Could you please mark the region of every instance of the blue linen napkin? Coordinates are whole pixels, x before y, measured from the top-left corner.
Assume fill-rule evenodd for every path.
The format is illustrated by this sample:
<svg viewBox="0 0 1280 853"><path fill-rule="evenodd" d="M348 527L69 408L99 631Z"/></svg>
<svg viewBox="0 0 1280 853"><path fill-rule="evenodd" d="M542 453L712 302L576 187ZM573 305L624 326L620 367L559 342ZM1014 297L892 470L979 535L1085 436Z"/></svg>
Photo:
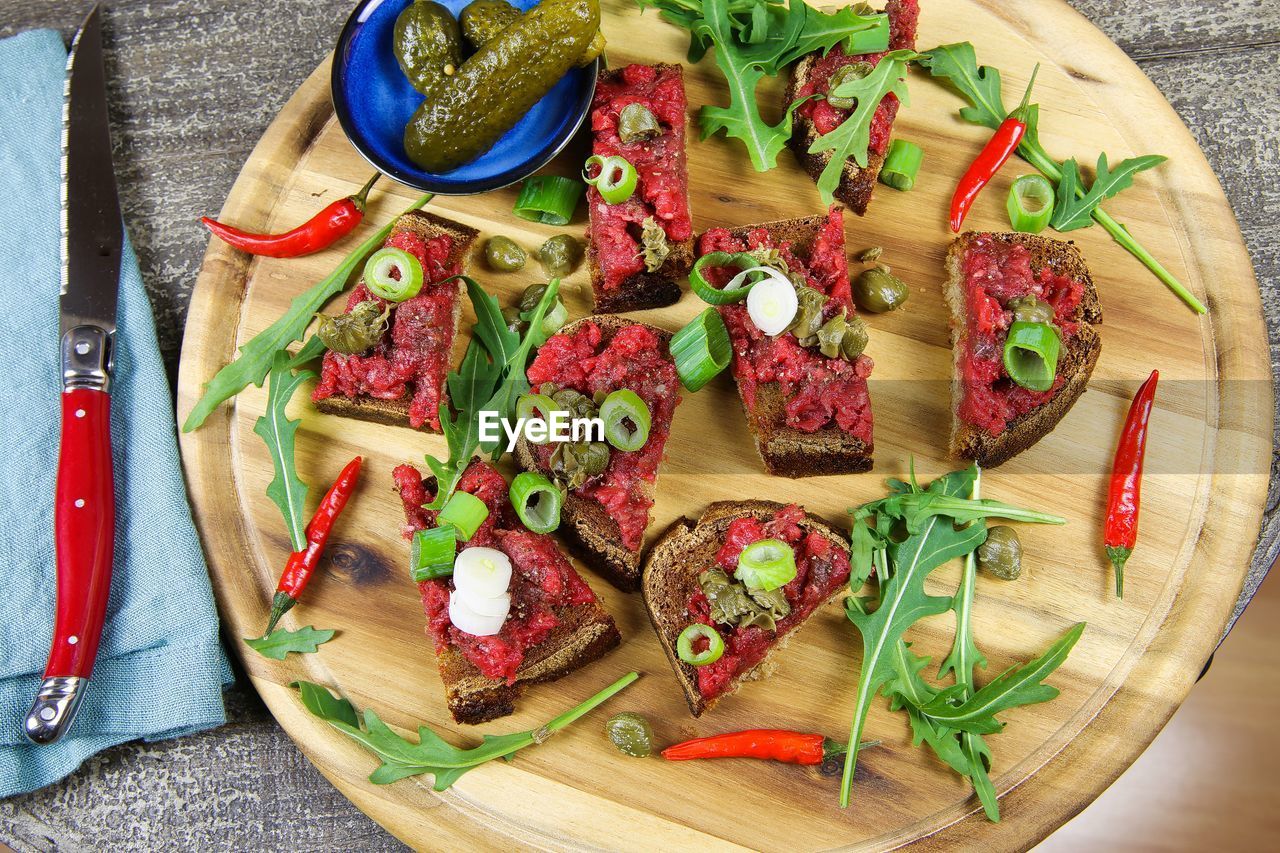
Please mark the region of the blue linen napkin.
<svg viewBox="0 0 1280 853"><path fill-rule="evenodd" d="M22 721L40 682L52 633L55 593L53 503L59 436L60 137L66 51L58 33L33 30L0 42L0 246L0 542L0 798L46 786L73 771L88 757L108 747L135 739L161 740L225 723L221 689L232 677L221 647L207 570L192 521L177 454L172 403L156 341L152 314L131 245L122 257L112 427L117 509L116 552L107 622L91 684L72 727L59 743L35 747L24 738Z"/></svg>

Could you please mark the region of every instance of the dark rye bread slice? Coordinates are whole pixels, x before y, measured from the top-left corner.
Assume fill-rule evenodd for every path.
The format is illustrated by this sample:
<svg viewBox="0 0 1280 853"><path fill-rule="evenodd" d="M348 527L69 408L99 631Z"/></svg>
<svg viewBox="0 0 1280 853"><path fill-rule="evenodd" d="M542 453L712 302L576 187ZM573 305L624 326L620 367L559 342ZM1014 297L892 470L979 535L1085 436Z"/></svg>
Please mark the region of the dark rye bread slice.
<svg viewBox="0 0 1280 853"><path fill-rule="evenodd" d="M693 715L697 717L714 707L721 698L736 692L744 682L768 677L774 669L773 657L808 620L804 620L776 639L760 663L738 676L729 691L710 700L704 699L698 689L696 668L680 660L676 647L679 635L690 624L686 615L687 602L698 587L698 574L715 566L715 556L724 543L729 525L737 518L751 516L763 521L773 516L785 504L762 500L717 502L710 505L695 524L687 518L678 518L650 549L644 568L642 595L651 622L672 667ZM816 517L806 514L800 525L804 529L818 532L847 554L851 550L842 533ZM847 588L842 583L827 601L837 599Z"/></svg>
<svg viewBox="0 0 1280 853"><path fill-rule="evenodd" d="M602 657L621 643L621 637L612 616L603 608L598 598L594 602L555 609L559 623L543 641L529 649L513 684L486 676L458 650L451 646L436 651L437 664L445 689L447 706L456 722L463 724L480 724L514 713L516 701L528 685L556 680ZM432 476L423 482L429 494L434 494L436 481ZM406 512L410 525L414 521Z"/></svg>
<svg viewBox="0 0 1280 853"><path fill-rule="evenodd" d="M560 534L588 562L618 588L631 593L639 588L641 571L641 549L629 549L622 544L620 526L598 502L568 491L562 504ZM604 315L583 318L567 325L560 330L560 334L573 334L583 323L594 323L601 329L603 346L621 329L634 325L644 325L657 335L665 352L672 336L670 332L618 316ZM531 443L521 437L515 449L515 457L524 470L545 473L539 466ZM651 501L655 498L656 484L642 483L642 490Z"/></svg>
<svg viewBox="0 0 1280 853"><path fill-rule="evenodd" d="M1084 293L1075 318L1080 323L1077 335L1065 343L1059 358L1059 370L1067 379L1057 394L1040 406L1010 421L1004 432L997 437L961 421L958 412L963 393L959 367L967 315L962 258L972 241L981 236L982 232L966 232L954 240L948 252L946 265L949 277L944 293L951 315L954 368L952 388L953 415L950 451L953 456L973 460L983 467L997 466L1030 447L1054 429L1085 390L1101 349L1101 338L1093 326L1102 322L1101 307L1096 288L1083 256L1074 243L1040 236L1010 232L989 234L1005 244L1022 244L1029 252L1032 271L1046 268L1084 284Z"/></svg>
<svg viewBox="0 0 1280 853"><path fill-rule="evenodd" d="M587 234L587 261L594 297L593 314L619 313L668 306L678 301L682 293L679 281L686 276L694 261L694 237L670 245L671 250L661 267L654 271L643 270L628 277L615 288L607 289L603 287L604 278L598 252L589 227ZM674 70L683 82L683 66L660 63L653 66L659 73ZM600 73L601 81L618 79L623 69L613 69ZM686 207L688 202L686 182Z"/></svg>
<svg viewBox="0 0 1280 853"><path fill-rule="evenodd" d="M750 408L738 385L745 413L759 453L770 475L794 478L864 472L873 468L872 447L833 425L808 434L786 424L785 397L778 382L757 384L755 409ZM759 229L768 231L776 245L787 241L798 255L804 256L811 248L818 234L828 219L823 214L747 226L729 231L733 236L744 241L750 232Z"/></svg>
<svg viewBox="0 0 1280 853"><path fill-rule="evenodd" d="M407 393L401 399L389 400L362 395L352 398L336 394L313 404L320 413L349 417L385 425L410 427L409 414L411 393ZM453 237L454 245L449 258L449 265L463 268L468 254L479 234L478 230L425 211L416 210L404 213L397 219L392 232L411 231L426 241L445 233ZM461 317L462 282L455 282L449 285L457 291L454 302L454 321L455 336ZM442 391L441 402L447 401L447 387ZM434 432L429 425L424 424L421 430Z"/></svg>

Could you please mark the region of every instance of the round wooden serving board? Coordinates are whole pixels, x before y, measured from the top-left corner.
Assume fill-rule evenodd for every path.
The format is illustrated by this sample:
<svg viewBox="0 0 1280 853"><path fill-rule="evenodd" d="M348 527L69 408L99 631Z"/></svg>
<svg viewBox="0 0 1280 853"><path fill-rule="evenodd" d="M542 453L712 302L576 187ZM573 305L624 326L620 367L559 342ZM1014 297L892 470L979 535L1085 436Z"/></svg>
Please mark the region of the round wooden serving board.
<svg viewBox="0 0 1280 853"><path fill-rule="evenodd" d="M1007 731L990 738L1004 822L988 823L963 780L911 742L905 717L876 700L864 731L884 744L862 755L851 808L837 808L837 782L808 769L749 760L678 764L622 757L602 736L602 721L619 710L641 710L653 721L657 744L746 727L789 727L841 737L848 728L861 644L837 605L823 608L783 654L773 678L750 685L699 721L691 718L636 595L624 595L584 568L624 635L621 648L566 679L528 691L516 715L473 730L449 719L416 588L408 579L402 512L389 478L393 466L443 452L440 437L316 414L302 393L294 400L299 474L312 486L308 510L351 456L366 457L362 483L337 528L322 570L286 624L339 629L319 653L270 662L233 641L255 685L287 731L327 777L385 828L417 847L661 848L666 847L798 849L968 843L1020 849L1038 841L1091 801L1145 748L1186 695L1218 640L1242 583L1264 503L1271 435L1271 390L1257 285L1231 210L1193 138L1154 87L1117 47L1059 0L928 0L921 21L920 46L971 39L981 61L1006 71L1005 101L1020 93L1037 61L1042 141L1058 157L1163 153L1171 158L1106 208L1211 307L1207 317L1194 316L1098 227L1075 232L1103 296L1105 344L1089 390L1052 435L984 479L984 495L1063 514L1066 527L1023 527L1026 572L1015 583L979 579L975 637L991 662L980 681L1038 653L1073 622L1088 621L1082 640L1051 682L1063 691L1056 700L1007 713ZM684 401L677 412L660 481L651 539L681 514L696 517L710 501L754 497L796 502L844 527L846 508L883 495L882 479L905 474L911 457L922 480L959 466L946 458L951 355L941 289L949 192L989 132L958 120L959 97L921 73L912 73L912 104L900 113L894 133L923 145L927 157L918 187L906 194L880 186L867 218L846 217L850 253L883 245L884 259L912 288L905 311L870 318L876 450L873 473L792 481L764 475L728 373ZM264 496L272 465L253 428L266 392L251 388L181 441L191 495L226 627L233 639L261 632L274 583L289 551L279 514ZM378 788L367 781L376 759L305 711L287 685L298 677L329 685L405 731L425 722L458 744L539 725L634 668L644 677L601 710L513 760L481 767L438 796L422 778ZM222 210L224 220L249 228L280 229L361 185L370 172L331 116L327 61L299 89L259 143ZM212 374L355 245L355 240L299 261L251 260L213 241L193 296L181 364L179 423ZM697 231L821 212L817 191L786 151L773 172L754 173L738 141L699 141L692 126L689 153L692 206ZM1162 374L1148 455L1141 542L1128 567L1126 599L1117 601L1099 542L1109 458L1132 392L1154 367ZM605 0L610 63L683 61L687 34L624 0ZM565 229L535 226L512 217L514 189L474 197L437 198L429 209L533 248L557 231L583 232L582 218ZM997 177L968 220L973 228L1004 229L1008 182L1031 168L1016 160ZM722 77L709 59L685 70L691 107L726 100ZM929 619L909 634L915 649L940 661L952 641L952 619ZM540 274L535 262L517 274L492 274L475 262L470 270L505 303ZM365 235L407 207L414 193L384 184L371 201ZM704 307L690 292L677 306L637 316L674 331ZM572 317L589 311L589 280L582 269L564 287ZM958 565L936 571L929 590L944 595L956 588ZM558 158L555 168L571 175L584 157L581 145ZM761 93L775 104L783 80Z"/></svg>

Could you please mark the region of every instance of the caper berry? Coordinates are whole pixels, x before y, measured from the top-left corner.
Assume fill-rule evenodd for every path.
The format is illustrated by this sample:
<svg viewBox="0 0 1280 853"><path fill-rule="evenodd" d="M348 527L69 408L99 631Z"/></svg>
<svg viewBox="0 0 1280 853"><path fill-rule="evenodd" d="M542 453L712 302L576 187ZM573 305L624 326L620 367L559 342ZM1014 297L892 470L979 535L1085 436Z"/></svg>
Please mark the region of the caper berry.
<svg viewBox="0 0 1280 853"><path fill-rule="evenodd" d="M1051 324L1055 321L1055 312L1052 305L1047 302L1037 299L1032 293L1026 296L1015 298L1009 302L1007 307L1012 313L1014 322L1029 322Z"/></svg>
<svg viewBox="0 0 1280 853"><path fill-rule="evenodd" d="M317 335L327 348L335 352L348 355L362 353L376 346L387 331L391 307L390 302L383 309L376 300L370 299L359 303L348 313L335 316L320 315Z"/></svg>
<svg viewBox="0 0 1280 853"><path fill-rule="evenodd" d="M534 311L545 294L547 288L547 284L532 284L524 289L518 301L518 307L520 311L525 312Z"/></svg>
<svg viewBox="0 0 1280 853"><path fill-rule="evenodd" d="M538 258L545 272L552 277L562 277L571 273L581 261L583 254L583 250L580 242L569 235L556 235L544 242L538 252Z"/></svg>
<svg viewBox="0 0 1280 853"><path fill-rule="evenodd" d="M854 282L853 292L859 306L872 313L882 313L899 308L908 300L909 290L906 284L884 268L876 267L862 271Z"/></svg>
<svg viewBox="0 0 1280 853"><path fill-rule="evenodd" d="M488 240L485 247L485 257L487 265L493 270L507 272L516 271L522 269L526 261L526 252L510 238L500 235L496 235Z"/></svg>
<svg viewBox="0 0 1280 853"><path fill-rule="evenodd" d="M605 731L609 739L617 749L626 755L639 758L648 757L652 751L653 732L649 721L642 715L632 712L623 712L615 715L606 722Z"/></svg>
<svg viewBox="0 0 1280 853"><path fill-rule="evenodd" d="M840 85L848 81L865 78L875 69L869 62L861 61L848 65L842 66L836 70L830 79L830 84L826 98L828 104L837 109L848 110L855 106L855 100L850 97L841 97L830 94Z"/></svg>
<svg viewBox="0 0 1280 853"><path fill-rule="evenodd" d="M976 550L980 568L1003 580L1015 580L1020 576L1021 567L1022 546L1017 533L1012 527L1002 525L989 528L986 541Z"/></svg>
<svg viewBox="0 0 1280 853"><path fill-rule="evenodd" d="M618 121L618 132L620 140L625 144L651 139L661 134L661 128L656 117L647 107L639 103L631 103L624 107L619 114Z"/></svg>
<svg viewBox="0 0 1280 853"><path fill-rule="evenodd" d="M875 246L862 251L857 256L857 260L865 262L877 261L883 252L883 248L879 246Z"/></svg>
<svg viewBox="0 0 1280 853"><path fill-rule="evenodd" d="M508 329L517 334L523 335L528 328L528 323L521 318L521 309L516 306L508 306L502 309L502 317Z"/></svg>

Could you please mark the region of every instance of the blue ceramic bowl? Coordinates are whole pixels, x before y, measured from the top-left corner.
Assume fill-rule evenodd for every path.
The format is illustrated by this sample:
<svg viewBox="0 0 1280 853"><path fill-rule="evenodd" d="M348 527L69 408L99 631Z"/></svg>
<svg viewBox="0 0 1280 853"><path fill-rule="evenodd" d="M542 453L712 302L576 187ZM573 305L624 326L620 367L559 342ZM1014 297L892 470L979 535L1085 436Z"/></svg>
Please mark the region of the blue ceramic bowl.
<svg viewBox="0 0 1280 853"><path fill-rule="evenodd" d="M378 170L401 183L432 193L451 195L475 194L507 186L534 173L561 151L578 130L589 111L600 62L571 71L486 153L469 163L446 173L425 173L408 158L403 145L404 129L423 98L406 79L393 53L393 26L398 15L413 0L361 0L345 25L336 48L331 77L332 100L342 129L357 150ZM456 15L470 0L439 0ZM536 0L513 0L513 4L525 10L535 5Z"/></svg>

